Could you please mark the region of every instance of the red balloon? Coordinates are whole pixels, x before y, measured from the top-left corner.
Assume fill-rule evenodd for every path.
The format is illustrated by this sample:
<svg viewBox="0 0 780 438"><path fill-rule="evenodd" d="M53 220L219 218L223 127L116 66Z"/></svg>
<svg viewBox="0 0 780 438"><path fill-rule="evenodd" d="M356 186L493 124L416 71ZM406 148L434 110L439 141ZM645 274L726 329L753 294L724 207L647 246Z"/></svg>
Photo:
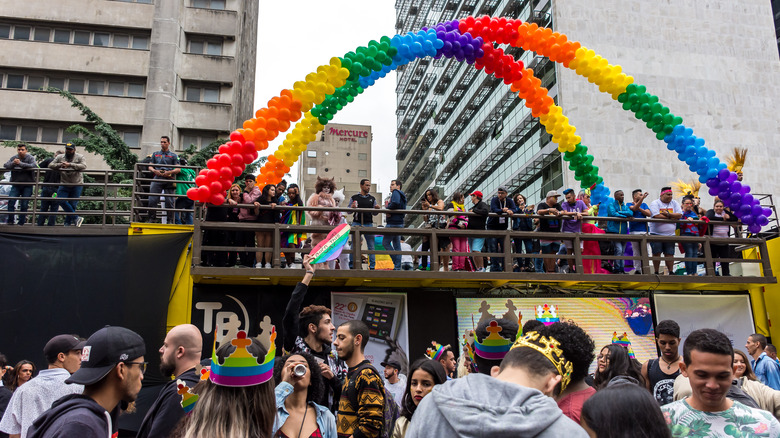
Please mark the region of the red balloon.
<svg viewBox="0 0 780 438"><path fill-rule="evenodd" d="M232 159L231 159L230 155L226 154L219 154L217 158L218 164L219 162L220 167L223 167L231 164Z"/></svg>
<svg viewBox="0 0 780 438"><path fill-rule="evenodd" d="M222 191L222 183L219 181L214 181L209 184L210 193L213 194L218 193Z"/></svg>
<svg viewBox="0 0 780 438"><path fill-rule="evenodd" d="M236 131L233 131L230 135L230 139L233 141L237 141L243 143L245 142L245 140L242 134Z"/></svg>
<svg viewBox="0 0 780 438"><path fill-rule="evenodd" d="M211 203L213 205L220 205L224 204L225 200L225 196L221 194L213 194L215 195L211 195L207 202Z"/></svg>
<svg viewBox="0 0 780 438"><path fill-rule="evenodd" d="M251 154L245 153L243 155L242 153L243 162L246 163L250 163L254 161L254 159Z"/></svg>
<svg viewBox="0 0 780 438"><path fill-rule="evenodd" d="M224 192L228 190L233 183L233 180L231 179L229 180L223 180L221 181L222 185L222 189L221 192Z"/></svg>
<svg viewBox="0 0 780 438"><path fill-rule="evenodd" d="M233 165L235 166L231 166L232 174L233 177L237 177L243 173L245 167L242 165Z"/></svg>
<svg viewBox="0 0 780 438"><path fill-rule="evenodd" d="M198 190L198 199L202 202L204 202L211 194L209 187L205 186L200 186L202 187L198 187L197 192Z"/></svg>
<svg viewBox="0 0 780 438"><path fill-rule="evenodd" d="M232 171L230 167L231 166L226 166L224 167L223 167L219 170L220 174L220 179L224 180L231 179L232 179Z"/></svg>
<svg viewBox="0 0 780 438"><path fill-rule="evenodd" d="M242 154L240 153L234 153L232 156L232 165L237 165L244 164L244 159Z"/></svg>
<svg viewBox="0 0 780 438"><path fill-rule="evenodd" d="M218 147L218 151L220 154L227 153L229 148L228 144L223 144Z"/></svg>
<svg viewBox="0 0 780 438"><path fill-rule="evenodd" d="M215 169L209 169L208 172L207 177L210 182L211 182L215 181L219 179L219 171Z"/></svg>
<svg viewBox="0 0 780 438"><path fill-rule="evenodd" d="M208 160L207 161L207 168L210 169L216 169L220 166L217 160L218 159L212 158Z"/></svg>
<svg viewBox="0 0 780 438"><path fill-rule="evenodd" d="M244 145L241 153L248 154L255 150L255 143L251 141L247 141Z"/></svg>
<svg viewBox="0 0 780 438"><path fill-rule="evenodd" d="M188 189L186 194L188 198L194 201L198 201L200 199L199 196L199 188L197 188L193 187L193 188Z"/></svg>
<svg viewBox="0 0 780 438"><path fill-rule="evenodd" d="M195 178L195 182L197 186L202 186L207 184L208 183L208 179L206 175L199 175Z"/></svg>

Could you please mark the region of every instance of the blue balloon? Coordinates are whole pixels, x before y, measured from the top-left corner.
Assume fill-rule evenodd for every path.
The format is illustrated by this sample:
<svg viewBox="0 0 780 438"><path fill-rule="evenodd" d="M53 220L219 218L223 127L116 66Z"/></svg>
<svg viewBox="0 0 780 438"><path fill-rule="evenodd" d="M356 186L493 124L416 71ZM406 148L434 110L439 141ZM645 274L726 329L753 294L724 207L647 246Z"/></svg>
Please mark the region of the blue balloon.
<svg viewBox="0 0 780 438"><path fill-rule="evenodd" d="M718 170L720 171L721 170L727 169L727 165L726 164L721 162L718 166Z"/></svg>
<svg viewBox="0 0 780 438"><path fill-rule="evenodd" d="M693 135L693 130L690 128L686 127L684 131L683 135L687 137L692 137Z"/></svg>
<svg viewBox="0 0 780 438"><path fill-rule="evenodd" d="M708 162L707 158L703 157L699 155L696 161L696 167L698 168L702 168L706 169L707 167Z"/></svg>
<svg viewBox="0 0 780 438"><path fill-rule="evenodd" d="M710 157L714 157L716 156L716 152L714 151L715 150L709 149L707 153L707 156Z"/></svg>
<svg viewBox="0 0 780 438"><path fill-rule="evenodd" d="M696 164L697 158L695 155L687 155L687 156L684 161L690 166L693 166L695 162Z"/></svg>
<svg viewBox="0 0 780 438"><path fill-rule="evenodd" d="M706 170L705 169L705 174L701 174L699 177L698 181L702 184L706 183L709 179L706 174Z"/></svg>
<svg viewBox="0 0 780 438"><path fill-rule="evenodd" d="M707 161L707 167L711 169L716 169L719 162L718 158L714 157L710 157Z"/></svg>
<svg viewBox="0 0 780 438"><path fill-rule="evenodd" d="M665 142L669 145L671 145L675 139L677 137L673 134L669 134L664 137L664 142ZM672 150L673 148L673 146L668 149Z"/></svg>
<svg viewBox="0 0 780 438"><path fill-rule="evenodd" d="M686 129L685 125L681 124L674 126L672 133L676 136L682 136Z"/></svg>
<svg viewBox="0 0 780 438"><path fill-rule="evenodd" d="M703 147L705 143L705 140L702 138L695 137L695 145L698 147Z"/></svg>

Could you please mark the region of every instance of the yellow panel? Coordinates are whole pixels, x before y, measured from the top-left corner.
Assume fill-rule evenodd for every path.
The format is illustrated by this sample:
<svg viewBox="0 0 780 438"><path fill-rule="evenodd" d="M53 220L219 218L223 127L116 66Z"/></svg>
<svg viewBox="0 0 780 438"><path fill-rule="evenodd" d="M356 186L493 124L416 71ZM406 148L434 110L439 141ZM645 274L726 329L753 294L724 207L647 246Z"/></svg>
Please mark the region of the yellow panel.
<svg viewBox="0 0 780 438"><path fill-rule="evenodd" d="M780 285L776 284L762 286L763 292L763 299L768 319L768 334L771 335L772 339L775 344L780 343ZM767 241L768 254L771 264L773 275L777 276L780 271L780 238L775 238Z"/></svg>

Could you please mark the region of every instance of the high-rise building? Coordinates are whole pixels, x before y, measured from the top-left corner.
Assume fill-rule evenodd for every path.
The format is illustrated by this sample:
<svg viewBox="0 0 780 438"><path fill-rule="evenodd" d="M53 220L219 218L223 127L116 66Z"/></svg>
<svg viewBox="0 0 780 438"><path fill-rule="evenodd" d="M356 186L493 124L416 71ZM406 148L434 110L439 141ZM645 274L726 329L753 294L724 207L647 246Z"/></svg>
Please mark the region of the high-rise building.
<svg viewBox="0 0 780 438"><path fill-rule="evenodd" d="M770 149L780 143L780 132L774 108L780 106L780 74L771 4L762 0L730 1L722 0L647 2L636 0L589 0L572 2L561 0L398 0L396 32L415 31L444 21L482 15L511 17L559 31L616 64L653 94L725 160L735 146L749 149L744 178L754 193L772 193L778 184L776 173L780 160ZM501 81L458 60L426 58L399 68L397 79L398 171L411 206L418 204L425 189L435 187L447 198L457 191L467 193L478 189L490 198L499 186L506 186L510 194L523 193L530 203L538 203L548 190L580 186L547 133L518 97ZM569 69L522 49L510 48L506 51L533 70L587 145L608 187L629 192L637 187L650 192L653 200L661 187L673 180L698 178L653 133L598 88ZM712 208L705 188L701 193L704 207Z"/></svg>
<svg viewBox="0 0 780 438"><path fill-rule="evenodd" d="M73 137L64 130L71 124L84 122L83 117L62 96L44 91L48 86L68 90L118 131L126 143L141 157L158 149L160 135L171 136L174 151L183 149L191 144L201 147L241 126L242 122L252 116L256 57L258 6L256 1L222 0L123 0L60 0L55 2L32 0L3 2L0 19L0 98L4 103L0 118L0 140L22 140L54 150ZM100 163L90 161L90 168L100 168Z"/></svg>
<svg viewBox="0 0 780 438"><path fill-rule="evenodd" d="M317 177L328 178L334 178L337 189L344 188L347 199L356 193L360 192L360 180L365 179L371 179L371 155L372 133L371 126L361 125L353 125L329 123L319 135L319 139L309 144L300 161L298 179L303 199L307 199L314 193ZM376 201L381 202L376 192L376 186L372 184L371 193L378 197Z"/></svg>

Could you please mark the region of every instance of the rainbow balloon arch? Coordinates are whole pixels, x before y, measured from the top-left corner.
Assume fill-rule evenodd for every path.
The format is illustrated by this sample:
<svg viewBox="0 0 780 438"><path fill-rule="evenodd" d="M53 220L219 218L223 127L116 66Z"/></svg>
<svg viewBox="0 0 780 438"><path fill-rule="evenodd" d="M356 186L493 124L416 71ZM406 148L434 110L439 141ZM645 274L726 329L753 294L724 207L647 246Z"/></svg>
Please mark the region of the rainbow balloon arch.
<svg viewBox="0 0 780 438"><path fill-rule="evenodd" d="M387 73L418 58L454 58L505 81L545 127L582 188L590 188L593 204L606 201L610 192L576 130L530 69L495 45L507 45L536 53L575 71L634 114L672 151L708 186L710 195L719 197L753 233L758 233L767 222L772 210L763 207L750 192L750 187L737 181L737 176L687 126L642 85L635 84L634 79L593 51L557 32L515 19L482 16L450 21L412 33L381 38L320 66L306 77L270 100L267 107L258 110L253 118L244 122L243 127L231 133L229 142L220 146L218 152L196 178L196 187L187 192L189 199L220 205L225 201L224 194L237 176L281 133L289 130L293 122L297 122L280 146L261 168L257 180L259 186L278 183L335 114Z"/></svg>

